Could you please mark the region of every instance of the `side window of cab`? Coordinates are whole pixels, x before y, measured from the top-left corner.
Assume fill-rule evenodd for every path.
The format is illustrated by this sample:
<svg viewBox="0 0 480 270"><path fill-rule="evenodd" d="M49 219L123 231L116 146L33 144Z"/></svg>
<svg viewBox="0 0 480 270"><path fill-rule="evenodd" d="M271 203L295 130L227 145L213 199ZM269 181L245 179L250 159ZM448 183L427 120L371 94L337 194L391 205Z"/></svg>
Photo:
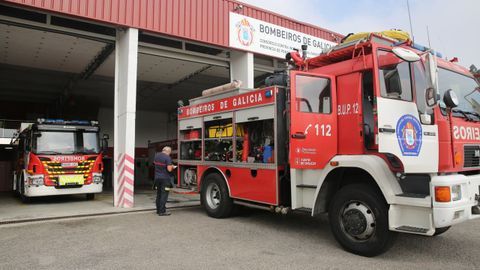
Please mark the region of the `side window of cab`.
<svg viewBox="0 0 480 270"><path fill-rule="evenodd" d="M400 59L391 52L380 50L378 52L379 73L379 77L381 96L385 98L396 99L406 101L413 101L410 64Z"/></svg>
<svg viewBox="0 0 480 270"><path fill-rule="evenodd" d="M312 113L329 114L331 113L331 84L329 79L325 78L302 75L296 75L296 110L300 112Z"/></svg>

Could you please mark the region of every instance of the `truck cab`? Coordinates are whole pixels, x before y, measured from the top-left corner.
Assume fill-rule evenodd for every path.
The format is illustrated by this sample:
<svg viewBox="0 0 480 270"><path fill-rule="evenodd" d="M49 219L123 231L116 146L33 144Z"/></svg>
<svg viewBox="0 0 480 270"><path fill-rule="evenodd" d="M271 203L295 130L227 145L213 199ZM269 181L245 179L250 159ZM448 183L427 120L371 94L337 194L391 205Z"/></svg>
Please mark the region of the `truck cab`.
<svg viewBox="0 0 480 270"><path fill-rule="evenodd" d="M479 105L480 99L479 86L468 70L454 63L442 59L430 49L414 44L410 41L400 42L372 34L367 38L336 46L328 53L303 61L296 56L297 62L291 61L294 66L290 72L291 86L291 132L293 150L309 145L317 148L313 152L322 153L311 158L307 152L290 150L290 160L299 160L300 164L292 163L292 188L300 183L315 183L317 176L304 176L307 170L322 170L320 178L326 185L311 192L302 191L292 198L293 208L304 206L305 196L312 196L306 201L314 201L312 214L328 211L339 192L348 183L362 182L366 186L371 186L388 204L388 230L427 235L436 235L447 230L452 225L480 217L479 205L480 187ZM372 239L370 234L358 238L356 234L345 232L363 230L354 226L336 235L348 250L356 242ZM369 215L365 214L361 205L337 214L344 219L340 225L344 228L349 221L368 220ZM312 112L307 103L310 98L314 99L312 103L325 103L338 110L322 112L320 108ZM331 94L322 98L320 82L314 88L309 81L329 81ZM332 125L331 134L323 131L323 125ZM315 136L310 132L309 127L315 127ZM346 218L346 214L356 217L350 220Z"/></svg>
<svg viewBox="0 0 480 270"><path fill-rule="evenodd" d="M93 199L95 193L102 192L103 178L102 174L103 168L102 156L98 135L99 129L97 121L73 121L45 119L39 119L36 123L28 124L12 142L18 149L17 157L14 162L15 168L13 183L14 190L18 192L25 202L32 197L74 194L86 194L87 199Z"/></svg>

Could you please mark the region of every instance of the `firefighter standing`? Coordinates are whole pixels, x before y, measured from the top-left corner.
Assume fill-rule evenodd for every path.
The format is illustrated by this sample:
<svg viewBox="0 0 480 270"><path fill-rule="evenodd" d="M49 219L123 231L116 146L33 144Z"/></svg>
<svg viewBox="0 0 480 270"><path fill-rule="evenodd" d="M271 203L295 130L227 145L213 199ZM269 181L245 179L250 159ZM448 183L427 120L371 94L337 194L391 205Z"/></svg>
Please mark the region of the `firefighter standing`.
<svg viewBox="0 0 480 270"><path fill-rule="evenodd" d="M168 216L172 213L166 211L166 204L168 197L169 192L169 188L173 185L173 181L171 173L176 166L172 165L172 160L170 157L171 151L171 147L167 146L163 148L161 153L156 153L154 162L155 166L155 172L154 181L157 188L157 195L156 202L157 214L160 216Z"/></svg>

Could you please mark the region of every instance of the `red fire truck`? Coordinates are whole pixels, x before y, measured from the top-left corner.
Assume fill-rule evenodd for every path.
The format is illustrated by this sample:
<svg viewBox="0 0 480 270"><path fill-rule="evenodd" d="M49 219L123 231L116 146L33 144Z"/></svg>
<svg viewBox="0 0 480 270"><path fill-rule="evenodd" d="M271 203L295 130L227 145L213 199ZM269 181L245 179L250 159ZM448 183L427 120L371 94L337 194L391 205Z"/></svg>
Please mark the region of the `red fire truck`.
<svg viewBox="0 0 480 270"><path fill-rule="evenodd" d="M285 213L291 210L308 212L313 216L328 212L332 232L342 247L351 252L366 256L375 256L387 250L398 232L432 236L443 233L453 225L480 217L480 88L468 69L440 58L432 50L413 43L409 40L401 42L379 35L371 34L363 38L338 45L316 57L307 59L298 52L287 53L288 68L266 80L266 87L259 89L235 89L190 100L189 105L178 108L178 135L179 155L178 186L189 186L200 192L202 203L209 217L222 218L231 215L236 204Z"/></svg>
<svg viewBox="0 0 480 270"><path fill-rule="evenodd" d="M101 150L99 144L98 131L99 133L98 121L69 121L53 119L40 119L35 123L22 127L18 135L12 142L18 149L14 166L13 189L18 192L24 202L28 201L30 197L73 194L86 194L87 199L94 199L95 193L102 192L103 175L102 177L103 166Z"/></svg>

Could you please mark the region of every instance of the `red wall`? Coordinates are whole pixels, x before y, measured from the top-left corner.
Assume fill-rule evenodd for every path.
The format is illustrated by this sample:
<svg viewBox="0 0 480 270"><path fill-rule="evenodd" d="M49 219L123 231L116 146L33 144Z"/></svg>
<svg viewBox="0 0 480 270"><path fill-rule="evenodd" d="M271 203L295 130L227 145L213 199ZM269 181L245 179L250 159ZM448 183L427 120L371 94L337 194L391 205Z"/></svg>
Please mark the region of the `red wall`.
<svg viewBox="0 0 480 270"><path fill-rule="evenodd" d="M241 3L244 7L238 13L328 40L334 41L333 35L340 37L342 35L315 26L297 21L268 11L231 0L6 0L4 1L20 5L98 21L118 25L127 26L216 45L228 47L229 32L229 12Z"/></svg>

